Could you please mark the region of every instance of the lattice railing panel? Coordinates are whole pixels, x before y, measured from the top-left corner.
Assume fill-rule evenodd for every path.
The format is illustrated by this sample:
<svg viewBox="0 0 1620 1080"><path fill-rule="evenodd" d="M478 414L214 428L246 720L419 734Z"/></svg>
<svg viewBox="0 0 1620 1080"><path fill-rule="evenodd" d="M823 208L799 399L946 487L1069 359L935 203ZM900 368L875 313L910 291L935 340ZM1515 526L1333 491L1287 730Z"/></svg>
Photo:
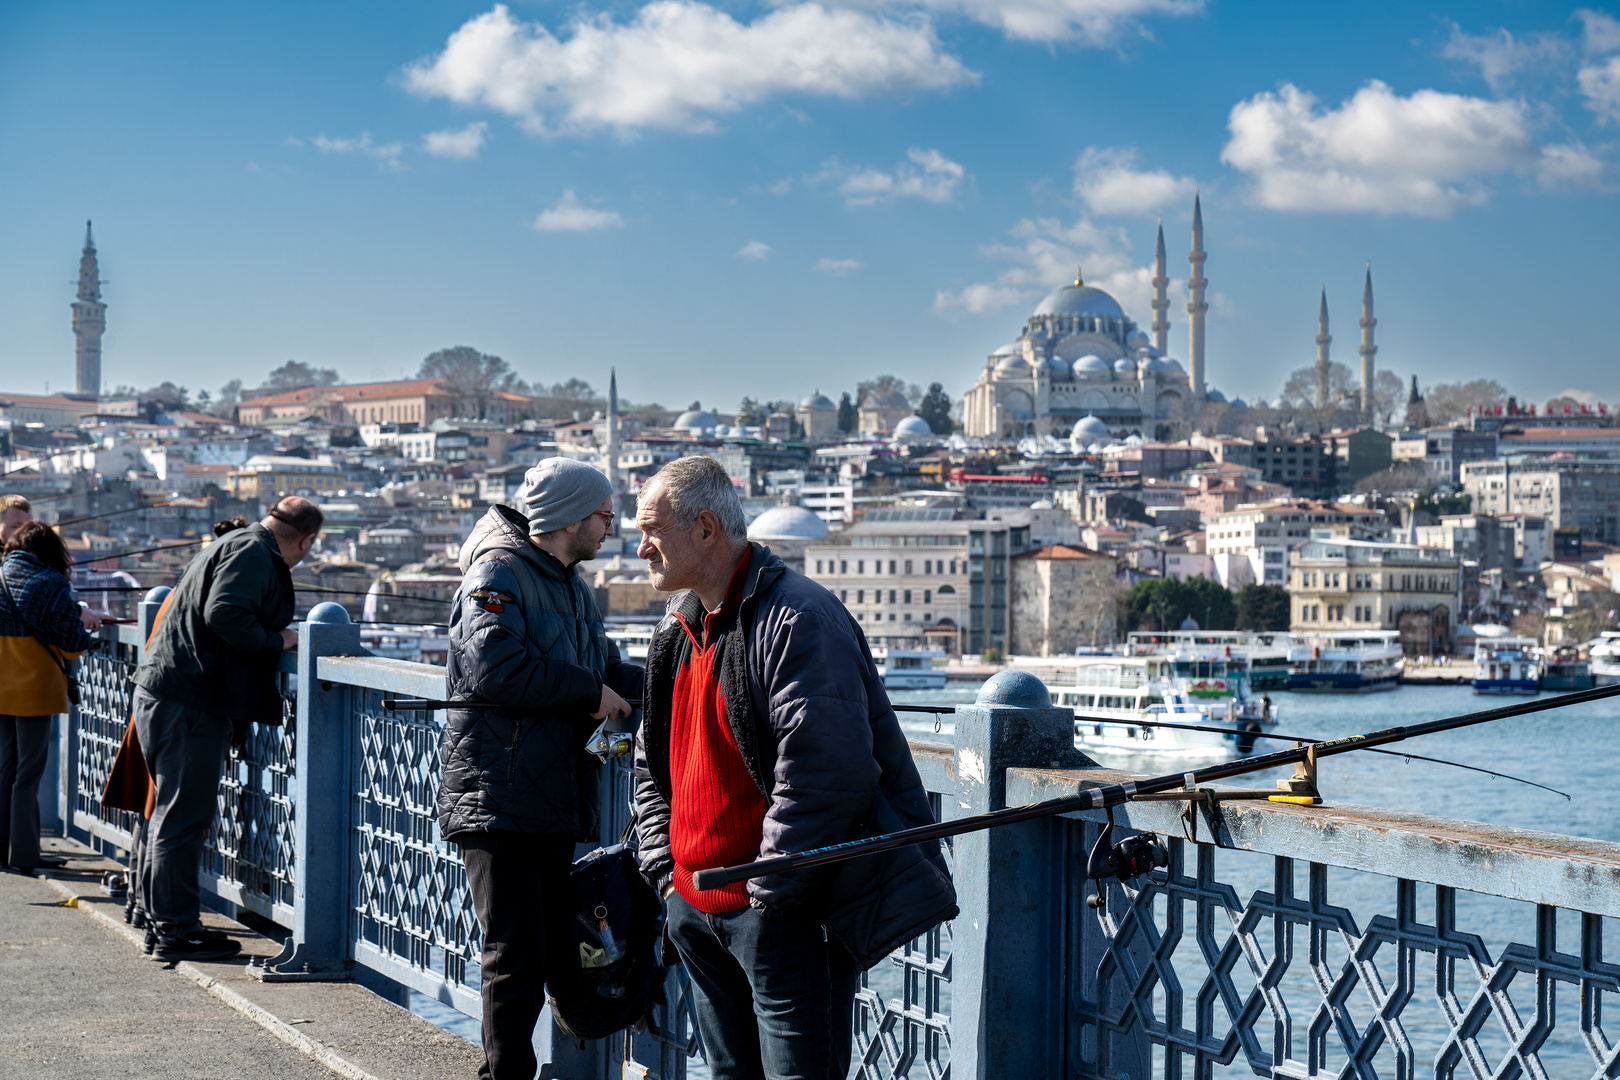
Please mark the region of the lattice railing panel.
<svg viewBox="0 0 1620 1080"><path fill-rule="evenodd" d="M216 798L216 815L205 846L203 868L240 887L245 905L267 914L271 905L293 906L296 877L294 820L297 702L293 675L283 673L276 676L282 715L281 725L251 723L241 745L231 747Z"/></svg>
<svg viewBox="0 0 1620 1080"><path fill-rule="evenodd" d="M891 954L888 961L899 971L898 995L886 994L873 982L888 982L881 967L862 973L854 1020L856 1073L864 1080L908 1080L926 1077L930 1080L949 1080L951 1056L950 1022L951 944L952 924L948 921L909 942ZM929 793L935 818L939 821L942 810L940 794ZM942 844L947 863L954 870L950 840Z"/></svg>
<svg viewBox="0 0 1620 1080"><path fill-rule="evenodd" d="M129 812L104 809L99 800L130 718L134 685L131 680L139 660L137 646L100 640L77 660L77 673L81 700L70 716L75 729L77 765L71 810L107 825L127 844L136 817Z"/></svg>
<svg viewBox="0 0 1620 1080"><path fill-rule="evenodd" d="M1393 914L1375 914L1362 930L1350 910L1331 901L1327 866L1301 863L1307 886L1297 890L1295 860L1274 858L1272 889L1255 889L1246 902L1217 876L1217 848L1170 839L1170 866L1128 886L1111 886L1102 913L1085 906L1081 889L1069 901L1077 961L1087 919L1100 925L1103 944L1090 981L1077 963L1070 983L1070 1069L1080 1077L1140 1076L1143 1062L1164 1079L1240 1074L1306 1080L1328 1077L1475 1078L1620 1077L1620 1052L1601 1028L1601 996L1620 991L1620 966L1603 961L1602 917L1580 913L1579 951L1567 954L1557 948L1557 908L1535 908L1535 944L1508 943L1494 957L1481 937L1458 930L1456 890L1434 885L1434 922L1419 919L1419 883L1391 878ZM1566 1016L1575 1015L1589 1060L1575 1068L1562 1050L1552 1066L1542 1061L1557 1023L1557 984L1563 983L1577 995Z"/></svg>

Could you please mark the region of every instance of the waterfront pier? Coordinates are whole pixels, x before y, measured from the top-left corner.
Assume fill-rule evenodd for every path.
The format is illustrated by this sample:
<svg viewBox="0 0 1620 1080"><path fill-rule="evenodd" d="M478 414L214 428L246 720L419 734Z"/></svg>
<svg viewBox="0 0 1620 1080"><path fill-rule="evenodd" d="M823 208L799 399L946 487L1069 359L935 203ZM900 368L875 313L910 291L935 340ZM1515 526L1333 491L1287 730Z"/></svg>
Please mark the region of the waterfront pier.
<svg viewBox="0 0 1620 1080"><path fill-rule="evenodd" d="M1620 965L1604 956L1604 920L1620 916L1620 844L1334 803L1324 805L1132 803L1114 809L1115 838L1140 830L1165 841L1169 867L1098 890L1083 869L1105 815L1092 811L959 836L947 848L963 911L868 973L857 1001L856 1050L861 1078L1044 1078L1620 1076L1620 1050L1603 1033L1602 997L1620 992ZM282 725L255 726L226 769L203 887L221 916L266 929L244 961L180 971L136 962L114 906L92 895L96 867L116 863L129 839L127 818L96 800L129 715L130 678L159 596L148 596L139 626L111 627L81 662L82 706L63 720L54 799L65 848L86 853L56 882L11 878L0 891L0 935L29 975L0 980L0 1016L39 1017L24 1035L16 1020L0 1054L21 1047L88 1066L36 1075L148 1075L138 1038L121 1070L112 1020L123 997L165 993L165 1008L145 1007L143 1028L193 1039L215 1013L315 1070L261 1068L265 1075L411 1076L475 1075L478 1051L397 1008L412 990L476 1017L479 938L456 849L437 837L434 809L440 715L386 710L384 697L443 698L444 669L363 656L358 629L336 605L319 606L299 628L300 649L284 659ZM954 744L912 744L937 814L948 819L1067 794L1088 783L1122 778L1072 750L1072 712L1053 708L1039 679L1005 671L956 710ZM545 1078L683 1077L701 1054L676 969L647 1029L581 1045L542 1024ZM604 842L615 842L627 819L629 781L623 760L604 765ZM1492 903L1520 910L1522 932L1508 940L1476 923ZM64 1041L94 1022L105 1038L94 1062ZM75 990L50 999L38 988L65 967ZM418 1047L420 1051L391 1063L385 1046ZM55 907L70 892L80 895L78 910Z"/></svg>

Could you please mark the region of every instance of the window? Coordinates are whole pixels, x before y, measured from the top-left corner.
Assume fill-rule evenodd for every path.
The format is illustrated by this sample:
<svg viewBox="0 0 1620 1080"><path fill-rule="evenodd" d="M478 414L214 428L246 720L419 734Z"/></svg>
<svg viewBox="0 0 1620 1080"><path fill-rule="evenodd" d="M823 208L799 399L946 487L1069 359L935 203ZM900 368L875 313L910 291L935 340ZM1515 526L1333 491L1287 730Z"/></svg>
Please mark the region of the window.
<svg viewBox="0 0 1620 1080"><path fill-rule="evenodd" d="M923 603L926 605L931 603L932 590L926 588L923 592Z"/></svg>
<svg viewBox="0 0 1620 1080"><path fill-rule="evenodd" d="M896 621L896 614L892 612L888 616L888 621L892 622Z"/></svg>
<svg viewBox="0 0 1620 1080"><path fill-rule="evenodd" d="M903 603L907 605L912 604L912 590L907 589L903 593ZM909 615L907 617L909 620Z"/></svg>
<svg viewBox="0 0 1620 1080"><path fill-rule="evenodd" d="M865 590L859 588L856 592L856 603L864 603L865 597Z"/></svg>
<svg viewBox="0 0 1620 1080"><path fill-rule="evenodd" d="M816 560L816 573L820 574L822 571L822 560Z"/></svg>
<svg viewBox="0 0 1620 1080"><path fill-rule="evenodd" d="M864 560L857 560L857 574L865 574L865 564Z"/></svg>
<svg viewBox="0 0 1620 1080"><path fill-rule="evenodd" d="M848 565L847 561L841 560L839 562L839 574L848 574Z"/></svg>
<svg viewBox="0 0 1620 1080"><path fill-rule="evenodd" d="M933 560L924 560L924 575L933 573Z"/></svg>
<svg viewBox="0 0 1620 1080"><path fill-rule="evenodd" d="M904 573L908 575L913 574L913 564L912 560L905 560L904 565Z"/></svg>
<svg viewBox="0 0 1620 1080"><path fill-rule="evenodd" d="M894 605L897 601L897 590L890 589L888 595L888 602Z"/></svg>
<svg viewBox="0 0 1620 1080"><path fill-rule="evenodd" d="M839 596L840 600L847 605L849 598L848 590L846 589L840 591Z"/></svg>

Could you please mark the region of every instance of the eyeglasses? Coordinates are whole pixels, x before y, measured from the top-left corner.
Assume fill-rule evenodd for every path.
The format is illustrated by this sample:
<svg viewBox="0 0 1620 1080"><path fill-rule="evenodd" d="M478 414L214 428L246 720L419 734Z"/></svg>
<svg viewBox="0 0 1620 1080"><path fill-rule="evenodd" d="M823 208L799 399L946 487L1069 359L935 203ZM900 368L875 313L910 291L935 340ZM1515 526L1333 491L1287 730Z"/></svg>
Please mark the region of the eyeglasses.
<svg viewBox="0 0 1620 1080"><path fill-rule="evenodd" d="M615 520L615 513L606 511L596 511L589 516L605 518L604 523L607 528L612 528Z"/></svg>

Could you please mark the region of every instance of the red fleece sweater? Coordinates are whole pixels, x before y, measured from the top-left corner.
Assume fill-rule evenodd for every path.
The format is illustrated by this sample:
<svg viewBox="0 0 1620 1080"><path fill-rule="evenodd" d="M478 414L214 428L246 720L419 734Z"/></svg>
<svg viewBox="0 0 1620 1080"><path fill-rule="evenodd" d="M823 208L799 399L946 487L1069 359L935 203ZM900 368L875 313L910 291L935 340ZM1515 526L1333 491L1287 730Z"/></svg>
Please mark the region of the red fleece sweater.
<svg viewBox="0 0 1620 1080"><path fill-rule="evenodd" d="M698 910L713 914L746 908L750 899L743 881L716 890L698 891L691 878L697 870L749 862L758 857L767 802L749 772L726 719L723 691L716 662L717 624L737 611L752 554L746 553L733 574L723 606L707 614L699 631L677 616L690 641L692 653L677 674L673 691L670 755L672 792L669 832L676 890Z"/></svg>

